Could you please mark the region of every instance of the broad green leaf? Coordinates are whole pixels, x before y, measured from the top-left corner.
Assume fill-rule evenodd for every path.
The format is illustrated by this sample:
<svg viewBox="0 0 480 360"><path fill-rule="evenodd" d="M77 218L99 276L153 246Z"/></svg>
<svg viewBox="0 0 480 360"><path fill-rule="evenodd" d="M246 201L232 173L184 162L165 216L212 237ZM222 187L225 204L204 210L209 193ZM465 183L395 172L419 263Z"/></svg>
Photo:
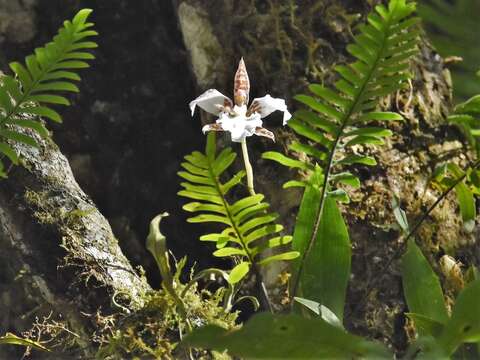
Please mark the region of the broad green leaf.
<svg viewBox="0 0 480 360"><path fill-rule="evenodd" d="M285 183L284 183L282 187L285 189L296 187L302 188L306 187L306 183L303 181L292 180Z"/></svg>
<svg viewBox="0 0 480 360"><path fill-rule="evenodd" d="M266 313L260 313L252 317L243 327L238 330L227 331L217 326L211 325L195 330L185 338L181 345L186 346L198 347L221 351L228 350L229 355L249 359L300 359L304 358L319 359L346 359L369 358L389 358L393 356L381 345L347 333L340 329L327 323L321 319L308 319L295 315L274 315Z"/></svg>
<svg viewBox="0 0 480 360"><path fill-rule="evenodd" d="M31 90L32 94L37 94L42 92L51 91L62 91L75 92L79 92L79 88L75 85L71 83L63 81L57 81L53 82L49 82L38 85L33 89Z"/></svg>
<svg viewBox="0 0 480 360"><path fill-rule="evenodd" d="M449 360L451 359L439 343L434 337L425 335L420 335L416 341L409 346L407 353L404 358L407 359L430 360Z"/></svg>
<svg viewBox="0 0 480 360"><path fill-rule="evenodd" d="M348 101L345 99L339 96L338 94L331 90L325 87L318 84L313 84L309 85L309 90L316 95L343 109L345 109L348 105Z"/></svg>
<svg viewBox="0 0 480 360"><path fill-rule="evenodd" d="M337 190L330 191L328 192L328 196L337 201L343 203L347 204L350 203L350 199L347 193L344 189L335 189Z"/></svg>
<svg viewBox="0 0 480 360"><path fill-rule="evenodd" d="M328 117L336 120L340 120L342 118L343 114L331 106L316 100L312 97L307 95L295 95L294 99L307 105L312 109Z"/></svg>
<svg viewBox="0 0 480 360"><path fill-rule="evenodd" d="M328 323L341 329L343 329L343 325L336 315L329 309L325 306L320 304L317 302L299 297L295 297L294 300L303 305L319 316Z"/></svg>
<svg viewBox="0 0 480 360"><path fill-rule="evenodd" d="M305 154L313 157L319 160L319 161L323 161L326 160L326 153L322 151L311 145L305 144L295 141L289 145L289 149L296 152L300 154Z"/></svg>
<svg viewBox="0 0 480 360"><path fill-rule="evenodd" d="M462 217L465 230L469 232L473 231L475 225L476 211L475 199L471 191L468 187L464 182L460 182L455 186L455 190L457 197Z"/></svg>
<svg viewBox="0 0 480 360"><path fill-rule="evenodd" d="M387 137L392 135L393 134L391 130L386 129L377 127L363 127L365 128L361 128L350 131L344 134L344 137L348 137L356 135L368 136L377 137Z"/></svg>
<svg viewBox="0 0 480 360"><path fill-rule="evenodd" d="M471 98L465 102L460 104L456 106L455 111L455 112L460 114L465 113L480 114L480 95L476 95Z"/></svg>
<svg viewBox="0 0 480 360"><path fill-rule="evenodd" d="M293 119L289 120L288 125L291 128L298 134L303 136L317 144L321 145L327 149L331 148L333 142L327 138L324 133L297 119L293 118Z"/></svg>
<svg viewBox="0 0 480 360"><path fill-rule="evenodd" d="M299 297L294 297L294 300L307 308L317 315L320 315L321 313L320 308L321 304L315 301Z"/></svg>
<svg viewBox="0 0 480 360"><path fill-rule="evenodd" d="M10 344L11 345L16 345L35 348L37 350L46 351L50 351L50 350L43 346L43 345L36 341L19 337L11 333L7 332L4 336L0 336L0 345Z"/></svg>
<svg viewBox="0 0 480 360"><path fill-rule="evenodd" d="M254 241L268 235L272 235L279 232L283 230L283 226L279 224L274 224L270 225L267 225L259 228L249 233L244 239L245 243L249 244Z"/></svg>
<svg viewBox="0 0 480 360"><path fill-rule="evenodd" d="M17 132L9 130L2 130L0 127L0 136L2 136L8 139L28 145L33 147L37 147L39 146L35 139L30 136Z"/></svg>
<svg viewBox="0 0 480 360"><path fill-rule="evenodd" d="M450 321L446 324L442 335L440 339L440 342L448 352L450 355L454 352L460 344L465 342L470 343L480 342L480 280L475 280L467 285L459 295L454 306Z"/></svg>
<svg viewBox="0 0 480 360"><path fill-rule="evenodd" d="M15 73L17 75L21 82L23 84L27 87L30 87L32 83L32 79L28 71L21 63L17 62L13 62L9 64L10 67Z"/></svg>
<svg viewBox="0 0 480 360"><path fill-rule="evenodd" d="M157 215L150 223L149 232L146 242L146 248L153 256L156 262L161 275L163 284L171 294L175 293L172 275L170 270L169 255L166 243L166 238L160 231L160 223L163 218L169 216L168 212Z"/></svg>
<svg viewBox="0 0 480 360"><path fill-rule="evenodd" d="M18 155L16 153L14 149L13 149L8 145L4 143L0 142L0 154L3 154L8 157L13 164L18 165L19 161Z"/></svg>
<svg viewBox="0 0 480 360"><path fill-rule="evenodd" d="M360 186L360 180L354 175L349 172L343 172L334 175L333 174L331 178L334 183L342 183L353 187L354 188L359 188Z"/></svg>
<svg viewBox="0 0 480 360"><path fill-rule="evenodd" d="M416 328L419 333L428 335L436 338L440 336L444 328L444 324L436 320L434 320L426 316L420 314L412 313L405 313L414 323Z"/></svg>
<svg viewBox="0 0 480 360"><path fill-rule="evenodd" d="M237 248L225 247L223 248L218 250L213 253L214 256L218 257L222 257L238 255L246 255L246 253L243 249Z"/></svg>
<svg viewBox="0 0 480 360"><path fill-rule="evenodd" d="M354 137L345 144L345 147L361 144L361 145L366 144L379 145L383 145L385 141L381 138L372 136L364 136L360 135Z"/></svg>
<svg viewBox="0 0 480 360"><path fill-rule="evenodd" d="M57 104L62 105L70 105L70 102L66 98L62 96L54 95L43 94L41 95L32 95L28 97L28 101L33 101L41 103Z"/></svg>
<svg viewBox="0 0 480 360"><path fill-rule="evenodd" d="M347 156L340 160L335 163L339 165L360 164L372 166L373 166L377 164L375 159L373 157L360 155L347 155Z"/></svg>
<svg viewBox="0 0 480 360"><path fill-rule="evenodd" d="M236 153L232 152L231 148L225 148L217 157L212 165L213 173L217 176L221 175L234 161L236 157Z"/></svg>
<svg viewBox="0 0 480 360"><path fill-rule="evenodd" d="M476 214L476 206L474 197L472 192L465 182L465 179L455 185L455 190L465 228L466 231L470 232L474 229ZM453 163L446 163L436 169L433 175L435 180L444 187L447 188L451 186L465 175L465 172L457 165ZM450 174L454 177L449 176Z"/></svg>
<svg viewBox="0 0 480 360"><path fill-rule="evenodd" d="M250 264L246 262L241 262L241 263L235 266L231 271L229 275L229 279L228 280L230 284L236 284L246 276L250 269Z"/></svg>
<svg viewBox="0 0 480 360"><path fill-rule="evenodd" d="M292 264L292 277L294 280L296 276L307 252L309 239L313 236L313 231L315 224L315 219L319 209L320 198L321 194L319 188L321 185L322 171L317 167L306 185L298 213L295 225L292 244L292 249L299 252L301 257Z"/></svg>
<svg viewBox="0 0 480 360"><path fill-rule="evenodd" d="M479 271L477 267L473 265L471 265L467 270L464 276L466 284L475 280L480 279L480 276Z"/></svg>
<svg viewBox="0 0 480 360"><path fill-rule="evenodd" d="M401 121L405 119L399 114L394 112L370 112L361 116L358 120L359 121L372 121L370 120L379 121Z"/></svg>
<svg viewBox="0 0 480 360"><path fill-rule="evenodd" d="M330 134L335 134L339 131L338 125L331 121L325 119L310 111L304 110L298 110L294 115L295 119L303 121L314 127L319 128Z"/></svg>
<svg viewBox="0 0 480 360"><path fill-rule="evenodd" d="M392 206L394 215L397 222L405 234L408 234L410 230L408 220L405 212L400 206L399 201L395 196L392 200Z"/></svg>
<svg viewBox="0 0 480 360"><path fill-rule="evenodd" d="M310 169L308 164L301 161L290 158L278 152L270 151L262 154L262 158L275 161L285 166L292 168L298 168L302 170L306 170Z"/></svg>
<svg viewBox="0 0 480 360"><path fill-rule="evenodd" d="M221 214L226 216L226 212L223 206L218 205L214 204L206 204L198 202L193 202L191 203L185 204L182 208L186 211L190 212L203 211L208 211Z"/></svg>
<svg viewBox="0 0 480 360"><path fill-rule="evenodd" d="M306 243L311 235L311 228L306 230L307 239L299 239L300 233L297 234L298 220L294 235L294 244L293 249L305 254L304 259L300 258L303 263L303 271L299 281L299 288L298 293L301 297L316 301L332 310L342 322L344 309L346 290L350 274L351 248L348 232L341 214L334 199L328 196L326 200L315 241L307 254ZM301 209L298 217L317 212L315 199L320 195L307 187L301 206L310 206L310 209ZM311 220L305 219L299 224L310 226ZM299 228L298 231L306 231Z"/></svg>
<svg viewBox="0 0 480 360"><path fill-rule="evenodd" d="M187 218L187 222L194 223L213 222L225 224L229 226L232 225L230 221L227 217L223 216L216 215L210 214L201 214L194 217Z"/></svg>
<svg viewBox="0 0 480 360"><path fill-rule="evenodd" d="M402 278L405 298L410 312L429 318L444 325L448 319L448 315L444 300L442 289L438 278L432 269L430 265L413 239L408 242L408 248L402 259Z"/></svg>
<svg viewBox="0 0 480 360"><path fill-rule="evenodd" d="M258 265L263 265L263 266L275 261L285 261L292 260L298 258L299 254L299 252L295 251L288 251L290 252L286 252L279 254L270 256L263 259L258 262Z"/></svg>
<svg viewBox="0 0 480 360"><path fill-rule="evenodd" d="M239 232L245 235L250 231L253 229L262 225L268 224L274 221L280 216L276 213L271 213L263 216L258 216L242 224L239 228Z"/></svg>
<svg viewBox="0 0 480 360"><path fill-rule="evenodd" d="M41 117L46 117L58 123L62 122L61 116L56 111L51 109L47 107L39 106L35 106L33 107L25 107L20 110L21 113L36 115L43 116Z"/></svg>
<svg viewBox="0 0 480 360"><path fill-rule="evenodd" d="M239 215L239 212L247 208L252 206L257 205L264 199L264 195L262 194L257 194L255 195L249 196L239 200L232 205L230 206L230 210L234 216Z"/></svg>

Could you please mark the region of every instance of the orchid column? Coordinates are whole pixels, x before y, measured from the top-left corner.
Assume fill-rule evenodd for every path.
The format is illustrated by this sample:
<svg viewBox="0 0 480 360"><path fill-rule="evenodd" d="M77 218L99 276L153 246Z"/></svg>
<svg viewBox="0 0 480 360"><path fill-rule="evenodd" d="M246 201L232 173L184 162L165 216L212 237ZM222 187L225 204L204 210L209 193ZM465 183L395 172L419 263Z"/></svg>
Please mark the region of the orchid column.
<svg viewBox="0 0 480 360"><path fill-rule="evenodd" d="M219 117L214 124L205 125L202 129L204 133L208 131L225 131L230 132L232 141L241 143L244 162L247 175L247 186L250 193L255 195L253 179L253 170L249 160L246 138L253 135L264 136L274 141L275 138L273 133L263 127L262 119L277 110L284 112L283 121L284 126L291 117L291 116L283 99L273 98L268 94L261 98L255 98L248 108L250 85L248 74L246 70L245 64L242 57L240 61L234 80L234 101L221 93L215 89L208 90L190 103L190 108L193 116L195 108L197 105L204 110Z"/></svg>

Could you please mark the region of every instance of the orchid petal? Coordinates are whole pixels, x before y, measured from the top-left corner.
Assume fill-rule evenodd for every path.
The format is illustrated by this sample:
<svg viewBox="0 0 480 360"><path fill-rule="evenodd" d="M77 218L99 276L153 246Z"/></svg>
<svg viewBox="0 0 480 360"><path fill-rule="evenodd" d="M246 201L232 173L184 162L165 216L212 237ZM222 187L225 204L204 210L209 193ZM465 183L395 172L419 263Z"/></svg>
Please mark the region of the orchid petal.
<svg viewBox="0 0 480 360"><path fill-rule="evenodd" d="M284 126L292 116L288 110L284 99L274 98L268 94L261 98L255 98L252 102L247 114L259 113L262 119L263 118L269 115L273 112L278 110L284 112L283 121Z"/></svg>
<svg viewBox="0 0 480 360"><path fill-rule="evenodd" d="M231 140L234 142L241 142L247 137L254 135L256 132L256 128L262 127L262 121L259 115L255 114L247 118L243 115L231 116L230 114L222 113L216 123L222 126L220 127L225 131L230 132L231 136Z"/></svg>
<svg viewBox="0 0 480 360"><path fill-rule="evenodd" d="M199 96L195 100L191 101L189 105L193 116L195 109L197 105L204 110L212 114L217 115L225 111L225 108L232 108L233 104L231 100L226 96L221 93L215 89L209 89Z"/></svg>
<svg viewBox="0 0 480 360"><path fill-rule="evenodd" d="M213 124L208 124L202 127L202 131L204 134L209 131L224 131L221 124L215 123Z"/></svg>
<svg viewBox="0 0 480 360"><path fill-rule="evenodd" d="M262 127L258 127L255 129L255 133L257 136L261 136L266 137L270 139L275 142L275 138L274 134L270 131Z"/></svg>

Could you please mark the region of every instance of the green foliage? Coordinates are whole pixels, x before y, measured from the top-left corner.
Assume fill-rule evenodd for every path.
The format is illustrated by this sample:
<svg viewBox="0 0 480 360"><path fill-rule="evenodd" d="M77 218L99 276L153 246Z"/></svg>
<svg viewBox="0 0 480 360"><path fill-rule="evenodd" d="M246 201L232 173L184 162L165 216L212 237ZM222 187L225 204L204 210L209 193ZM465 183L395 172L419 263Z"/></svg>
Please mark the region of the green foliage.
<svg viewBox="0 0 480 360"><path fill-rule="evenodd" d="M346 283L350 269L350 247L348 233L334 200L348 202L348 194L339 185L360 186L360 181L356 176L342 168L348 165L357 164L372 166L376 164L375 158L356 153L351 146L361 144L383 144L384 138L393 134L390 130L375 126L364 126L364 123L403 120L398 113L377 111L376 107L380 98L403 88L408 78L409 61L417 52L417 39L419 30L414 28L419 19L411 16L416 6L403 0L391 0L387 7L379 4L368 17L368 23L360 27L360 32L354 39L354 43L348 46L347 51L357 60L348 66L337 66L336 70L340 78L335 84L335 90L315 83L309 86L312 95L299 95L295 98L308 108L297 111L288 125L305 140L293 142L290 146L290 150L308 155L308 159L302 162L294 159L288 160L286 156L270 152L263 156L293 168L298 168L311 174L307 183L290 182L283 186L307 186L297 220L292 247L300 251L301 256L293 273L292 292L294 297L300 289L304 297L324 303L322 297L332 297L328 306L338 317L342 318ZM316 282L311 281L312 288L306 287L304 279L318 275L319 267L325 275L321 283L322 293L316 293L319 289ZM317 252L331 250L330 257ZM334 226L325 222L334 216ZM330 276L327 272L334 272L336 276ZM341 243L335 244L339 237ZM328 261L320 263L325 257Z"/></svg>
<svg viewBox="0 0 480 360"><path fill-rule="evenodd" d="M11 333L6 333L6 335L2 336L0 336L0 345L16 345L28 347L31 347L37 350L44 351L50 351L45 347L38 342L32 340L19 337Z"/></svg>
<svg viewBox="0 0 480 360"><path fill-rule="evenodd" d="M465 98L480 92L480 80L472 75L478 70L480 62L480 50L478 46L478 39L477 32L473 29L478 29L478 15L480 11L480 3L476 0L424 0L419 3L418 7L418 11L424 22L429 33L429 37L433 42L436 48L443 57L452 56L459 56L464 60L453 66L453 81L456 97Z"/></svg>
<svg viewBox="0 0 480 360"><path fill-rule="evenodd" d="M286 166L312 171L315 163L325 170L326 177L324 181L330 189L330 183L358 186L359 182L353 174L346 172L333 176L333 169L350 164L376 165L375 159L367 156L355 154L350 146L361 144L383 144L383 139L393 134L390 130L375 126L360 126L364 123L399 120L404 120L398 113L374 111L379 99L384 96L403 88L408 77L409 59L418 52L416 46L418 30L412 28L419 20L408 16L414 11L415 6L402 0L391 0L388 8L380 5L376 7L376 12L369 15L367 24L360 27L360 33L356 36L353 43L347 47L347 51L358 60L347 66L342 65L335 67L340 79L335 84L336 91L317 84L309 85L312 96L303 94L295 96L296 100L306 105L308 109L297 111L288 124L295 132L307 141L301 142L293 142L290 146L290 150L308 155L309 159L303 162L272 152L265 153L264 158L274 160ZM334 156L341 148L343 156Z"/></svg>
<svg viewBox="0 0 480 360"><path fill-rule="evenodd" d="M85 60L91 60L95 57L85 50L97 47L98 46L87 39L98 34L90 29L94 24L86 21L92 10L84 9L76 14L72 21L65 21L63 26L51 42L40 48L35 49L35 54L25 57L25 65L18 62L10 62L10 67L16 76L5 75L0 80L0 154L9 159L11 163L17 165L19 161L18 155L7 141L20 142L32 146L38 146L36 141L29 132L21 129L29 129L43 137L48 137L49 133L37 116L45 117L55 122L61 122L61 116L53 109L51 105L70 105L69 101L63 96L57 94L65 92L79 92L78 88L73 82L81 80L75 71L89 66ZM5 166L0 157L0 177L6 177Z"/></svg>
<svg viewBox="0 0 480 360"><path fill-rule="evenodd" d="M162 277L162 285L169 293L175 301L180 310L180 312L185 318L187 313L183 300L178 295L175 289L177 285L173 276L172 275L170 267L168 250L166 242L166 237L160 232L160 223L163 218L170 215L167 212L156 216L150 223L149 233L146 242L146 248L153 256L156 262Z"/></svg>
<svg viewBox="0 0 480 360"><path fill-rule="evenodd" d="M454 307L450 321L446 324L443 332L439 339L440 344L450 353L452 353L463 343L475 343L480 342L480 305L479 301L480 297L480 280L475 280L467 285L465 289L459 294Z"/></svg>
<svg viewBox="0 0 480 360"><path fill-rule="evenodd" d="M446 191L453 186L455 190L460 209L461 214L463 221L465 230L469 232L473 231L475 223L476 214L476 207L474 195L471 186L477 194L480 192L480 188L476 186L472 180L478 179L478 173L476 169L468 169L467 172L463 171L459 166L453 163L447 163L437 168L433 176L434 181L445 191Z"/></svg>
<svg viewBox="0 0 480 360"><path fill-rule="evenodd" d="M407 250L402 259L402 277L404 293L408 306L409 310L412 314L413 318L417 317L417 322L419 315L443 324L447 321L448 315L444 300L442 289L438 278L432 269L430 265L413 239L410 239Z"/></svg>
<svg viewBox="0 0 480 360"><path fill-rule="evenodd" d="M206 348L221 351L228 350L230 355L249 359L270 358L294 359L309 358L347 359L368 358L388 358L392 355L382 346L347 333L337 327L331 325L319 318L308 319L295 315L276 315L261 313L252 317L241 329L229 331L217 326L210 325L197 330L187 336L183 342L184 345Z"/></svg>
<svg viewBox="0 0 480 360"><path fill-rule="evenodd" d="M246 172L241 171L224 183L219 179L235 160L236 155L231 148L225 148L217 157L214 133L210 133L208 137L205 155L197 151L185 157L185 162L181 164L184 170L177 174L187 181L180 184L184 189L177 194L196 201L187 204L183 207L187 212L199 213L187 220L192 223L219 223L224 227L221 232L203 235L199 240L215 242L217 249L213 254L218 257L234 257L241 261L230 271L229 283L237 283L250 271L253 266L268 264L273 261L284 260L291 260L299 255L294 251L288 251L265 257L260 256L265 250L280 247L291 242L292 237L281 235L284 226L274 223L279 214L267 212L269 205L263 201L264 196L260 194L253 195L241 199L231 204L226 197L232 189L241 183Z"/></svg>
<svg viewBox="0 0 480 360"><path fill-rule="evenodd" d="M408 249L402 260L402 277L406 300L411 313L407 314L414 322L417 329L422 337L430 337L434 339L427 344L426 350L420 345L421 350L427 355L435 347L445 354L451 355L464 343L475 343L480 342L480 305L478 301L480 297L480 280L474 279L462 290L456 300L451 317L448 316L441 287L438 278L418 247L413 240L408 243Z"/></svg>
<svg viewBox="0 0 480 360"><path fill-rule="evenodd" d="M300 304L307 308L317 315L321 317L322 319L328 323L341 329L343 329L343 325L339 318L329 309L325 306L319 303L305 298L295 297L294 300Z"/></svg>
<svg viewBox="0 0 480 360"><path fill-rule="evenodd" d="M451 123L457 125L461 129L469 144L477 153L477 155L480 154L480 144L477 139L480 135L480 95L476 95L465 102L461 103L455 107L453 114L449 115L448 120Z"/></svg>
<svg viewBox="0 0 480 360"><path fill-rule="evenodd" d="M342 321L344 309L346 291L350 275L351 255L351 246L347 228L335 200L331 195L327 197L320 224L315 235L315 215L313 211L320 200L321 194L316 176L320 176L319 168L306 188L298 215L293 238L299 240L293 242L293 249L302 254L310 252L310 256L306 257L302 262L297 259L293 264L292 273L304 272L304 276L300 278L296 293L310 300L317 301L329 309ZM309 245L307 240L314 236L316 237L311 249L306 249Z"/></svg>

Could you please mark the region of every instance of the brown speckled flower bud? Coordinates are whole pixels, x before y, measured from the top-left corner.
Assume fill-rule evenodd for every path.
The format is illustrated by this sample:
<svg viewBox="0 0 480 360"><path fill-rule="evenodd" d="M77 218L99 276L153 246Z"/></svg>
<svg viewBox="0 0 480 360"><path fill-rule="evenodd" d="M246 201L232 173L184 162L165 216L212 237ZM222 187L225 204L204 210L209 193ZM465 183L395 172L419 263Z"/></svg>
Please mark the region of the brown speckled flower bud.
<svg viewBox="0 0 480 360"><path fill-rule="evenodd" d="M235 105L239 106L248 105L249 96L250 84L248 75L244 61L242 56L239 65L235 75L234 82L234 101Z"/></svg>

